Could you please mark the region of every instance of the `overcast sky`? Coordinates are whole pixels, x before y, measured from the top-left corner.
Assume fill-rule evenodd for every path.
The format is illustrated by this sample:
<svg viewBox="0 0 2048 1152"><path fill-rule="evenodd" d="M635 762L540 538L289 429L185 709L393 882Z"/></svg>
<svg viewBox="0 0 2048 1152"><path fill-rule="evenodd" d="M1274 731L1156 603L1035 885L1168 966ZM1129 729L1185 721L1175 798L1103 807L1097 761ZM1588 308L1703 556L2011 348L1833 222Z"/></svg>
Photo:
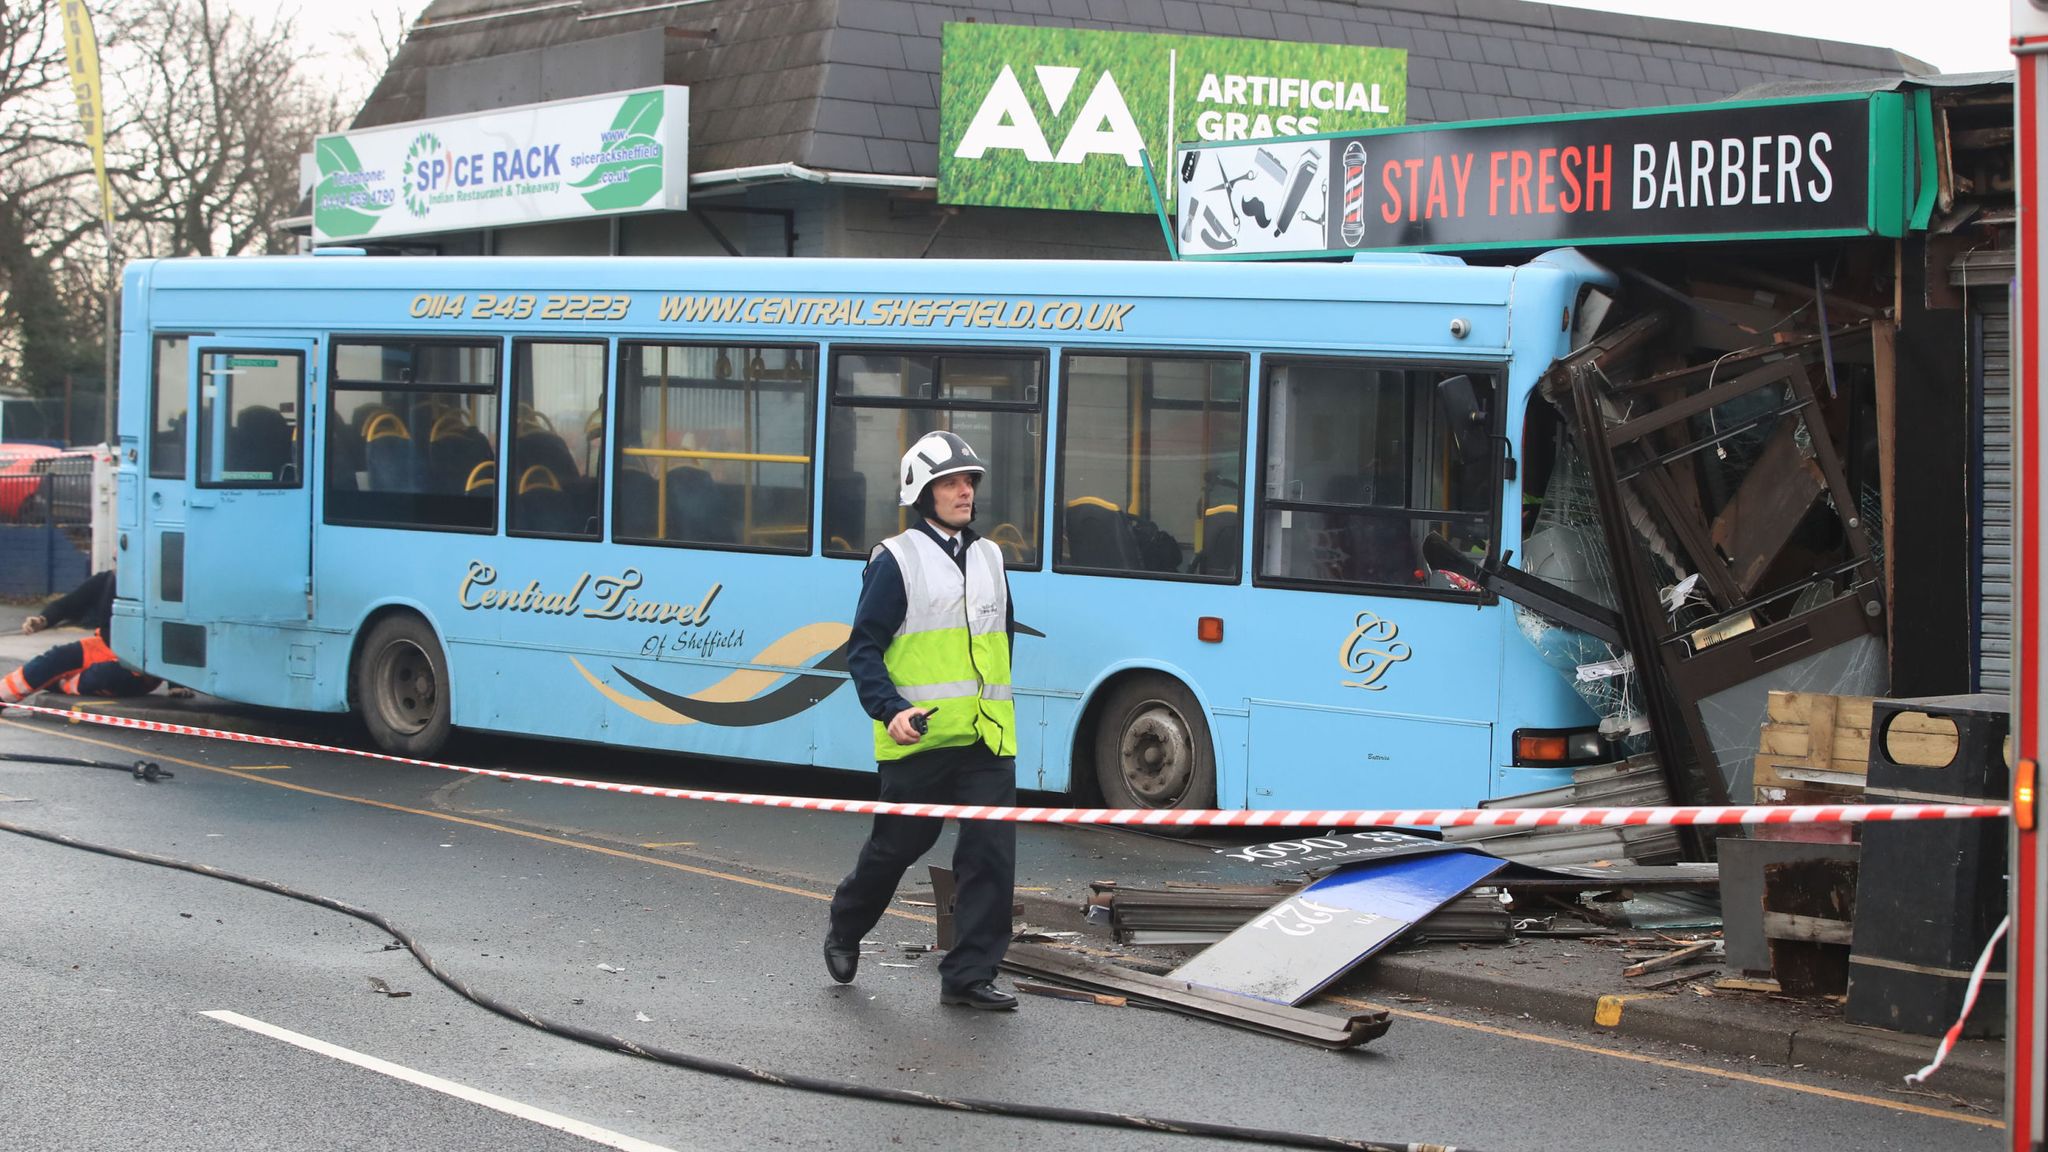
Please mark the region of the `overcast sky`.
<svg viewBox="0 0 2048 1152"><path fill-rule="evenodd" d="M1710 4L1672 0L1556 0L1575 7L1684 19L1709 19L1715 23L1896 48L1950 73L2012 68L2007 46L2010 0L1942 0L1938 5L1870 0L1715 0ZM228 0L229 5L262 21L276 11L296 12L300 33L325 52L320 73L344 93L365 95L376 79L347 57L346 37L374 40L371 12L383 13L388 27L396 11L412 17L425 7L424 0L326 0L320 3L297 3L293 0Z"/></svg>

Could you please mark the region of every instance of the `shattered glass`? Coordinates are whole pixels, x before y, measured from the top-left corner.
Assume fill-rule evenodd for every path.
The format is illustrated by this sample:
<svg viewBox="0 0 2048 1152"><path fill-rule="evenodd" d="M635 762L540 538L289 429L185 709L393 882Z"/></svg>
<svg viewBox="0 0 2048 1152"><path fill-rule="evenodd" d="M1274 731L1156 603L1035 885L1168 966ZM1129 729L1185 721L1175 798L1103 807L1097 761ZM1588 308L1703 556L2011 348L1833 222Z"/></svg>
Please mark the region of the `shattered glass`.
<svg viewBox="0 0 2048 1152"><path fill-rule="evenodd" d="M1519 566L1526 572L1612 610L1621 603L1595 504L1589 466L1573 439L1560 429L1555 460L1535 523L1525 539ZM1519 604L1513 604L1515 622L1547 664L1558 670L1601 719L1601 732L1618 743L1624 755L1647 748L1648 726L1632 662L1622 649Z"/></svg>

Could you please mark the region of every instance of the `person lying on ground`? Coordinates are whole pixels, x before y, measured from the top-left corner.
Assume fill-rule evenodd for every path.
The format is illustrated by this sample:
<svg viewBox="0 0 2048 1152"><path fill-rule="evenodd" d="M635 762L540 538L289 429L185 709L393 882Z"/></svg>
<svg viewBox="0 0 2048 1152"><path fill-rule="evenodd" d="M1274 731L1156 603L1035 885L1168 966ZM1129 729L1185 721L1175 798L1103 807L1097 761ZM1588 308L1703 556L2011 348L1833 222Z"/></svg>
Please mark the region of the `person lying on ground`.
<svg viewBox="0 0 2048 1152"><path fill-rule="evenodd" d="M107 644L115 585L112 569L92 575L75 589L22 622L22 633L32 635L55 625L72 623L95 630L81 641L56 645L0 679L0 704L19 702L40 691L54 691L66 695L111 698L139 696L153 692L163 680L125 667ZM180 697L192 696L191 690L173 684L168 694Z"/></svg>

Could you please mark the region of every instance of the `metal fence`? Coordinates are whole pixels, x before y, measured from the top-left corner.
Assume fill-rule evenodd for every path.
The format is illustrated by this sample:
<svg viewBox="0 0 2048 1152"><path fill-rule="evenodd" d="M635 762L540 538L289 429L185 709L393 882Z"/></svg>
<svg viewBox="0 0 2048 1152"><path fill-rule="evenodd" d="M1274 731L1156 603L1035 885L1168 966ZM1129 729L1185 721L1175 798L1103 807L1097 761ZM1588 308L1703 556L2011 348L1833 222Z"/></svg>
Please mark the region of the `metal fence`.
<svg viewBox="0 0 2048 1152"><path fill-rule="evenodd" d="M98 448L46 453L0 450L0 597L34 597L67 591L111 560L111 555L94 562L104 547L96 548L96 521L102 538L109 536L113 516L111 456Z"/></svg>

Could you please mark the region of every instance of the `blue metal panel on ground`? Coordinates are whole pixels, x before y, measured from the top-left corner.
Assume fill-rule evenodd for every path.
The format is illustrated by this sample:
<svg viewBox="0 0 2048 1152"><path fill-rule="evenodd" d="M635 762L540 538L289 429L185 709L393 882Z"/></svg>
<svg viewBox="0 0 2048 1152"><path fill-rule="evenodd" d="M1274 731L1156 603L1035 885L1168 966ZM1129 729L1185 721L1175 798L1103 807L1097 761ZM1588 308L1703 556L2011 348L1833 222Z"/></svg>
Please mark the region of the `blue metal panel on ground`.
<svg viewBox="0 0 2048 1152"><path fill-rule="evenodd" d="M1292 1006L1308 998L1434 911L1506 865L1503 860L1468 852L1448 852L1345 867L1286 899L1173 972L1175 979Z"/></svg>

